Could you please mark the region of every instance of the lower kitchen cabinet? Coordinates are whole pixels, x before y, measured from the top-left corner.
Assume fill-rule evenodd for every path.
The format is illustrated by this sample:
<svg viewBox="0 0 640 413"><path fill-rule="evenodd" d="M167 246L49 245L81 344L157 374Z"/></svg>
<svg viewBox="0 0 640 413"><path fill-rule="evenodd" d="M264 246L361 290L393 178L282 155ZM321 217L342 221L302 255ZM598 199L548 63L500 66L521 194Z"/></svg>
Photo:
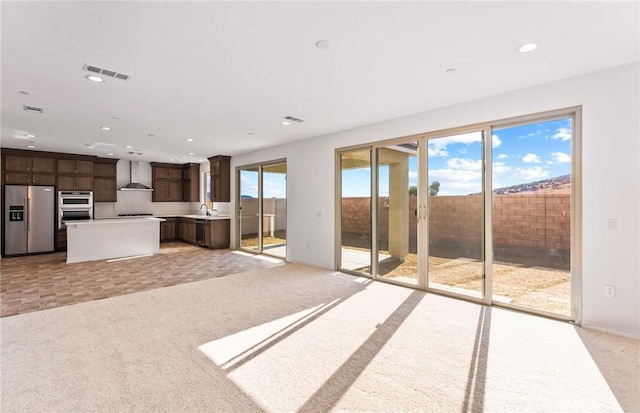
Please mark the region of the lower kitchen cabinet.
<svg viewBox="0 0 640 413"><path fill-rule="evenodd" d="M161 226L161 241L168 241L173 239L177 239L190 244L197 245L196 230L196 219L180 217L175 219L174 224L169 224L169 218ZM205 221L204 234L205 238L203 247L214 249L225 249L229 248L230 240L230 219L212 220L207 218ZM173 238L169 238L171 233L171 228L177 229L177 234L174 234ZM166 224L167 229L163 230Z"/></svg>
<svg viewBox="0 0 640 413"><path fill-rule="evenodd" d="M178 236L181 241L185 242L196 245L196 220L191 218L178 218Z"/></svg>
<svg viewBox="0 0 640 413"><path fill-rule="evenodd" d="M67 238L66 227L64 227L57 230L57 246L56 250L59 251L66 251L67 247Z"/></svg>
<svg viewBox="0 0 640 413"><path fill-rule="evenodd" d="M205 223L205 244L208 248L217 249L225 249L229 248L230 240L230 220L226 219L220 220L207 220Z"/></svg>
<svg viewBox="0 0 640 413"><path fill-rule="evenodd" d="M162 242L173 241L177 239L177 232L176 228L177 224L177 218L165 218L165 221L160 223L160 241Z"/></svg>

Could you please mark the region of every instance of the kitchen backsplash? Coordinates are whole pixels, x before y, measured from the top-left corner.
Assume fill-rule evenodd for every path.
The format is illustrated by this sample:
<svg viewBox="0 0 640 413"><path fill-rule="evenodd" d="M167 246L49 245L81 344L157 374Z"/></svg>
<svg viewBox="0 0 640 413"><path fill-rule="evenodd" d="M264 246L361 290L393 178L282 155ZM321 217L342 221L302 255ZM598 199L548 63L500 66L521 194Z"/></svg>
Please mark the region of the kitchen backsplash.
<svg viewBox="0 0 640 413"><path fill-rule="evenodd" d="M95 202L94 207L94 218L104 218L117 216L120 214L128 214L141 213L157 215L171 215L204 214L204 210L200 210L201 203L197 202L151 202L152 193L139 191L118 191L118 202ZM221 215L229 215L230 211L230 202L220 202L218 203L213 203L213 210L217 210L217 213Z"/></svg>
<svg viewBox="0 0 640 413"><path fill-rule="evenodd" d="M152 192L134 191L118 191L118 202L96 202L94 205L94 214L95 218L99 218L112 217L121 214L126 214L141 213L157 215L168 214L190 214L197 210L200 204L196 202L152 202Z"/></svg>
<svg viewBox="0 0 640 413"><path fill-rule="evenodd" d="M231 215L230 212L230 202L213 202L212 205L212 210L218 214L219 215Z"/></svg>

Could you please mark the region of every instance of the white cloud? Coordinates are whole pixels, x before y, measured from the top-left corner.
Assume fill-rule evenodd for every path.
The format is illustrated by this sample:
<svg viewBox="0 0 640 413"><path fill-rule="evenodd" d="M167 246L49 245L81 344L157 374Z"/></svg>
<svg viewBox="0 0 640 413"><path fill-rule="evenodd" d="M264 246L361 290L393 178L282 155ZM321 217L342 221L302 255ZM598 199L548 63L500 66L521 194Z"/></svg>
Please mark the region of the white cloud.
<svg viewBox="0 0 640 413"><path fill-rule="evenodd" d="M458 143L469 144L479 142L481 141L482 133L480 132L474 132L470 133L444 137L435 139L430 142L444 143L445 145L449 144Z"/></svg>
<svg viewBox="0 0 640 413"><path fill-rule="evenodd" d="M482 132L473 132L470 133L431 139L428 144L428 156L447 157L448 155L447 146L451 144L459 144L459 143L467 145L474 143L481 143ZM465 151L460 153L466 153Z"/></svg>
<svg viewBox="0 0 640 413"><path fill-rule="evenodd" d="M571 129L567 127L563 127L557 129L555 134L550 137L553 139L559 139L563 141L566 141L571 140Z"/></svg>
<svg viewBox="0 0 640 413"><path fill-rule="evenodd" d="M444 144L438 142L436 143L429 143L428 146L428 156L435 157L446 157L448 156L448 152L446 149L446 143Z"/></svg>
<svg viewBox="0 0 640 413"><path fill-rule="evenodd" d="M513 178L520 179L527 181L532 181L544 178L548 176L548 171L539 166L527 168L516 168L514 175L513 173Z"/></svg>
<svg viewBox="0 0 640 413"><path fill-rule="evenodd" d="M499 147L500 146L502 142L499 138L498 135L494 134L492 136L492 147L495 148Z"/></svg>
<svg viewBox="0 0 640 413"><path fill-rule="evenodd" d="M446 164L449 168L453 169L472 170L481 170L482 166L482 160L476 160L464 158L454 158L447 160Z"/></svg>
<svg viewBox="0 0 640 413"><path fill-rule="evenodd" d="M541 162L540 158L537 154L527 153L522 159L523 162L526 163L539 163Z"/></svg>
<svg viewBox="0 0 640 413"><path fill-rule="evenodd" d="M500 154L495 158L498 160L503 160L508 158L508 155L506 154Z"/></svg>
<svg viewBox="0 0 640 413"><path fill-rule="evenodd" d="M482 189L481 178L482 180L482 174L480 170L457 169L444 168L429 171L429 177L430 181L436 180L440 182L440 190L438 195L466 195L472 193L479 193Z"/></svg>
<svg viewBox="0 0 640 413"><path fill-rule="evenodd" d="M512 169L508 166L507 166L505 162L494 162L492 167L492 171L494 175L502 174L511 170Z"/></svg>
<svg viewBox="0 0 640 413"><path fill-rule="evenodd" d="M551 153L552 160L556 163L567 163L571 162L571 156L565 153L561 152L555 152Z"/></svg>
<svg viewBox="0 0 640 413"><path fill-rule="evenodd" d="M458 152L461 154L465 154L469 151L465 148L461 148Z"/></svg>

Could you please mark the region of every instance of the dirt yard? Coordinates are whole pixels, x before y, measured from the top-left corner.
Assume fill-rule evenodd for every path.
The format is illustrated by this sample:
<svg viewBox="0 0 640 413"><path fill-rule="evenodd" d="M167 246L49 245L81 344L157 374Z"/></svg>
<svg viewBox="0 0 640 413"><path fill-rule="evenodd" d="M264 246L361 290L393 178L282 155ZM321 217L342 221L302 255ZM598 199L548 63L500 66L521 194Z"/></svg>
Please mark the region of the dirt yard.
<svg viewBox="0 0 640 413"><path fill-rule="evenodd" d="M568 316L570 315L570 272L548 268L497 262L493 266L493 293L496 300L505 300L514 304ZM428 260L430 286L437 287L430 283L441 284L443 288L450 287L469 290L478 293L482 291L483 281L482 263L476 260L464 258L446 258L430 256ZM379 263L379 273L384 274L382 278L394 278L401 277L417 279L417 255L408 253L403 263L399 260L391 258Z"/></svg>

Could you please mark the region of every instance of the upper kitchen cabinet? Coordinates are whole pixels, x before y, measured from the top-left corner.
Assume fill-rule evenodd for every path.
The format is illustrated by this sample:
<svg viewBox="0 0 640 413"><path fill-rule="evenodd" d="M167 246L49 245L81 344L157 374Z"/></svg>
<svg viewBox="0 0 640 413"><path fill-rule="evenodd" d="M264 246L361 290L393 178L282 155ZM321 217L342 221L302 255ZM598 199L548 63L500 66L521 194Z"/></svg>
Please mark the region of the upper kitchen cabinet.
<svg viewBox="0 0 640 413"><path fill-rule="evenodd" d="M116 166L118 159L97 158L94 163L94 202L117 202L117 170Z"/></svg>
<svg viewBox="0 0 640 413"><path fill-rule="evenodd" d="M32 156L28 154L11 153L9 150L3 150L3 157L2 161L4 180L4 184L42 185L56 185L56 162L55 158L47 156Z"/></svg>
<svg viewBox="0 0 640 413"><path fill-rule="evenodd" d="M151 162L150 164L152 168L152 185L154 190L152 196L152 202L178 202L182 201L183 195L183 166L181 165L170 164Z"/></svg>
<svg viewBox="0 0 640 413"><path fill-rule="evenodd" d="M57 163L58 175L58 190L72 191L77 190L81 190L90 191L94 190L94 160L58 159Z"/></svg>
<svg viewBox="0 0 640 413"><path fill-rule="evenodd" d="M209 158L210 164L211 190L210 188L211 200L213 202L230 202L230 161L231 157L227 156L220 155Z"/></svg>
<svg viewBox="0 0 640 413"><path fill-rule="evenodd" d="M196 163L189 163L184 165L183 166L183 201L194 202L200 202L200 178L199 180L200 172L200 165Z"/></svg>

